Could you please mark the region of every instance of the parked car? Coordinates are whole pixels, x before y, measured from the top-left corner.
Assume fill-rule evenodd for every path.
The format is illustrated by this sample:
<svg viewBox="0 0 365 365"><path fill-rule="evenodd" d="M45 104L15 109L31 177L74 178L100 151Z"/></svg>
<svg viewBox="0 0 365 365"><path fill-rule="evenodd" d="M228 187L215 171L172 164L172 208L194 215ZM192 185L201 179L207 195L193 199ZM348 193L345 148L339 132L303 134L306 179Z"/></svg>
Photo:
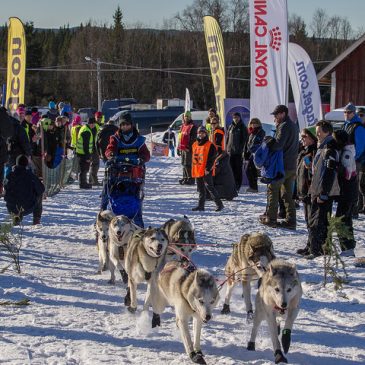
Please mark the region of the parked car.
<svg viewBox="0 0 365 365"><path fill-rule="evenodd" d="M79 114L81 118L82 121L85 122L89 119L88 118L94 117L95 114L97 110L95 108L91 107L86 107L78 109L77 114Z"/></svg>

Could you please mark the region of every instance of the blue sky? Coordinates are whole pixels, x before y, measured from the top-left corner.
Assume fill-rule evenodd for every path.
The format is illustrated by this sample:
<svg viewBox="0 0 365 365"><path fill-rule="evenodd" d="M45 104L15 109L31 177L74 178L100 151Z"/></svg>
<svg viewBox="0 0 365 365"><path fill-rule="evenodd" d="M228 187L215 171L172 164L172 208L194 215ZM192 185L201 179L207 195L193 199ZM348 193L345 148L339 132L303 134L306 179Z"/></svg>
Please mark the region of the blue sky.
<svg viewBox="0 0 365 365"><path fill-rule="evenodd" d="M56 28L68 24L72 26L78 25L82 22L84 23L91 19L99 23L111 23L113 13L119 4L124 14L124 22L129 26L138 23L151 27L160 27L164 19L168 19L192 4L193 0L75 0L6 0L1 0L0 17L0 24L5 25L9 16L17 16L23 21L33 21L36 28ZM340 15L348 18L354 30L365 26L365 0L348 0L344 1L334 0L288 0L289 14L294 13L302 16L309 26L315 8L321 7L326 10L329 16Z"/></svg>

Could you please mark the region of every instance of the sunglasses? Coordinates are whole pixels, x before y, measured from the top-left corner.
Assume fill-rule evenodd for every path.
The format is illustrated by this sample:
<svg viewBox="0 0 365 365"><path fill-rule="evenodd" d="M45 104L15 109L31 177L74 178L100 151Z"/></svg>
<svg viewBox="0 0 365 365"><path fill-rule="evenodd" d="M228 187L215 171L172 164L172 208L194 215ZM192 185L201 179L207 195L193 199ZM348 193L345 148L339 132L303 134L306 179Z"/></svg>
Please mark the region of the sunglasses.
<svg viewBox="0 0 365 365"><path fill-rule="evenodd" d="M301 135L302 140L303 139L308 138L308 136L306 135Z"/></svg>
<svg viewBox="0 0 365 365"><path fill-rule="evenodd" d="M352 114L354 112L350 111L344 111L344 114Z"/></svg>
<svg viewBox="0 0 365 365"><path fill-rule="evenodd" d="M214 122L210 123L213 125L217 125L219 123Z"/></svg>

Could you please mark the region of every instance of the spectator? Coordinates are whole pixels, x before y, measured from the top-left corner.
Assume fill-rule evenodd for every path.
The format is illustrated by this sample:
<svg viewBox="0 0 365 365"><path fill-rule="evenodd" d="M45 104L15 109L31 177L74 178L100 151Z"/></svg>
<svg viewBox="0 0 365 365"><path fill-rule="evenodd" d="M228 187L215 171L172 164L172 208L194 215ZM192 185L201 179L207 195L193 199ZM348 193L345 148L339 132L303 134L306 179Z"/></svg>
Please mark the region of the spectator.
<svg viewBox="0 0 365 365"><path fill-rule="evenodd" d="M27 169L28 163L28 157L24 155L19 155L16 160L16 165L9 174L5 182L5 194L4 198L8 211L13 215L13 224L18 225L21 221L23 217L33 212L33 225L40 224L42 212L42 195L45 190L44 186L37 177L32 173L30 169Z"/></svg>
<svg viewBox="0 0 365 365"><path fill-rule="evenodd" d="M275 120L276 130L273 141L270 145L270 151L283 151L284 169L285 174L282 180L272 182L268 186L268 194L267 215L260 216L260 223L265 224L273 225L277 224L278 205L280 193L284 201L286 210L286 219L279 224L283 228L287 228L292 230L296 230L296 213L295 202L293 198L293 191L296 172L296 162L299 146L299 133L297 125L291 121L288 115L288 108L284 105L278 105L271 114L274 115Z"/></svg>
<svg viewBox="0 0 365 365"><path fill-rule="evenodd" d="M300 151L297 160L297 192L299 200L302 201L304 209L304 215L307 227L309 230L309 220L311 205L311 199L309 195L309 188L311 184L312 178L312 165L317 149L317 143L318 141L316 137L308 128L304 128L301 132L302 149ZM305 247L297 250L297 253L304 256L309 254L309 243L308 241Z"/></svg>
<svg viewBox="0 0 365 365"><path fill-rule="evenodd" d="M104 117L102 113L103 112L97 111L94 115L96 122L96 123L98 130L104 125Z"/></svg>
<svg viewBox="0 0 365 365"><path fill-rule="evenodd" d="M208 117L206 118L205 125L206 130L207 128L208 136L210 137L212 132L212 128L211 124L212 118L218 118L219 121L219 117L216 110L217 109L211 108L208 110Z"/></svg>
<svg viewBox="0 0 365 365"><path fill-rule="evenodd" d="M310 259L323 255L323 245L327 237L328 225L328 217L331 213L332 209L333 198L339 195L340 191L337 175L337 167L339 159L336 143L332 136L333 129L331 123L327 121L319 121L316 125L316 135L318 139L318 148L312 164L312 181L308 191L311 198L311 202L310 215L308 220L309 226L309 234L308 238L309 246L309 253L303 257Z"/></svg>
<svg viewBox="0 0 365 365"><path fill-rule="evenodd" d="M241 118L241 115L238 113L233 113L233 123L229 126L227 134L227 142L226 144L227 152L230 157L230 162L233 173L235 178L236 186L238 192L242 184L242 173L243 157L242 157L245 144L246 144L248 136L248 132L246 127Z"/></svg>
<svg viewBox="0 0 365 365"><path fill-rule="evenodd" d="M76 151L79 161L79 172L80 170L79 179L79 185L80 189L91 189L92 185L87 183L87 174L89 170L91 161L91 156L93 152L94 140L92 130L95 126L96 123L95 118L88 118L88 124L85 125L80 129L79 134L77 141Z"/></svg>
<svg viewBox="0 0 365 365"><path fill-rule="evenodd" d="M163 143L167 144L169 149L169 153L171 157L175 157L175 150L176 142L175 133L170 129L172 128L168 128L168 130L164 133L162 141L163 141Z"/></svg>
<svg viewBox="0 0 365 365"><path fill-rule="evenodd" d="M333 133L334 140L336 141L339 154L338 182L340 187L340 194L337 199L336 217L342 217L342 220L349 231L349 237L345 237L341 232L337 232L342 252L341 256L355 256L354 251L356 244L353 232L353 224L352 220L353 216L353 212L356 206L358 197L358 187L355 157L355 148L353 144L349 144L349 135L343 130L338 130Z"/></svg>
<svg viewBox="0 0 365 365"><path fill-rule="evenodd" d="M91 130L93 137L93 144L92 148L91 159L89 175L89 184L96 186L99 186L103 184L98 181L98 173L100 165L100 157L98 152L96 142L97 144L97 136L99 129L100 131L100 127L96 122L92 128L91 126Z"/></svg>
<svg viewBox="0 0 365 365"><path fill-rule="evenodd" d="M183 178L179 180L180 184L190 185L194 185L195 182L191 175L192 161L192 146L196 139L197 135L197 128L191 118L191 111L186 111L183 116L183 123L181 129L181 135L179 143L178 150L181 155L181 163L183 167Z"/></svg>
<svg viewBox="0 0 365 365"><path fill-rule="evenodd" d="M47 129L44 133L44 142L45 158L45 162L48 168L52 168L56 167L55 164L56 159L57 161L57 150L62 142L61 141L61 135L56 129L55 122L47 118L49 122ZM43 119L43 122L45 122L45 119Z"/></svg>
<svg viewBox="0 0 365 365"><path fill-rule="evenodd" d="M220 155L225 149L225 135L224 128L219 127L219 118L217 117L212 117L210 122L211 126L211 132L210 139L217 151L218 155Z"/></svg>
<svg viewBox="0 0 365 365"><path fill-rule="evenodd" d="M253 156L262 143L265 136L265 132L262 127L261 121L257 118L252 118L248 125L248 132L249 136L244 150L244 160L248 161L246 169L246 173L249 184L249 188L245 192L254 193L258 193L258 178L257 169L255 165L253 160Z"/></svg>
<svg viewBox="0 0 365 365"><path fill-rule="evenodd" d="M216 205L216 211L221 211L223 208L223 202L219 199L218 194L213 185L213 179L212 179L214 163L216 156L216 150L213 144L209 141L208 132L204 126L200 126L198 132L197 141L193 143L192 150L193 157L192 162L192 177L196 178L199 197L198 205L191 210L196 211L205 211L206 192L206 188Z"/></svg>
<svg viewBox="0 0 365 365"><path fill-rule="evenodd" d="M99 155L103 160L105 162L107 161L107 157L105 155L106 150L110 140L110 137L115 134L118 130L118 127L115 125L113 120L109 120L100 130L97 135L97 138L96 145Z"/></svg>
<svg viewBox="0 0 365 365"><path fill-rule="evenodd" d="M49 111L47 113L46 117L53 121L55 121L57 117L58 115L59 117L59 112L56 107L56 105L54 101L50 101L48 105Z"/></svg>

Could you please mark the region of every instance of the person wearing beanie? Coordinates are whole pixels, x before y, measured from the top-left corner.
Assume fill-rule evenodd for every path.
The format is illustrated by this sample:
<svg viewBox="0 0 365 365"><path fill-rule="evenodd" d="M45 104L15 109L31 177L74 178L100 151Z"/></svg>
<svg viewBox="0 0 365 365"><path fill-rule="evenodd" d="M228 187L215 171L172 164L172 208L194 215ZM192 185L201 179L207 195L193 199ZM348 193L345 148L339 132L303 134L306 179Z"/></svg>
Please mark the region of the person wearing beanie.
<svg viewBox="0 0 365 365"><path fill-rule="evenodd" d="M44 186L38 178L28 167L29 160L26 155L19 155L16 160L16 164L7 177L4 185L5 193L4 198L7 208L13 219L13 224L17 225L22 221L23 217L33 212L33 225L40 224L42 212L42 196L45 190Z"/></svg>
<svg viewBox="0 0 365 365"><path fill-rule="evenodd" d="M79 161L79 172L80 170L79 179L79 183L80 189L91 189L92 185L87 183L87 174L89 170L91 161L91 154L93 153L94 139L92 128L94 128L96 123L95 118L89 118L88 123L81 127L78 136L76 146L76 153L78 157Z"/></svg>
<svg viewBox="0 0 365 365"><path fill-rule="evenodd" d="M216 205L216 211L220 211L223 209L223 205L213 184L214 164L217 153L213 143L209 141L208 132L204 126L198 127L197 139L192 146L192 178L196 178L198 192L199 196L198 205L191 210L194 211L205 211L206 191L207 190Z"/></svg>
<svg viewBox="0 0 365 365"><path fill-rule="evenodd" d="M24 106L21 106L19 105L16 110L16 115L15 113L16 118L20 121L21 124L24 120L26 111Z"/></svg>
<svg viewBox="0 0 365 365"><path fill-rule="evenodd" d="M105 152L105 157L109 160L115 158L119 161L125 161L137 165L143 165L150 160L150 153L145 142L146 138L140 135L136 128L134 127L130 113L126 112L120 117L120 126L114 135L110 136L110 140ZM107 209L108 199L106 192L106 184L104 184L101 200L101 210ZM142 214L142 202L141 207L133 219L136 224L143 228L144 224ZM141 200L143 201L143 196Z"/></svg>
<svg viewBox="0 0 365 365"><path fill-rule="evenodd" d="M54 122L58 115L59 117L59 113L57 109L56 103L54 101L50 101L48 105L49 110L48 111L46 114L47 114L47 118L51 119Z"/></svg>
<svg viewBox="0 0 365 365"><path fill-rule="evenodd" d="M179 180L179 184L191 185L195 185L195 180L191 177L192 159L192 146L196 139L197 133L197 128L191 118L191 111L186 111L183 116L183 123L181 127L178 148L178 153L181 157L181 163L183 167L183 178Z"/></svg>

